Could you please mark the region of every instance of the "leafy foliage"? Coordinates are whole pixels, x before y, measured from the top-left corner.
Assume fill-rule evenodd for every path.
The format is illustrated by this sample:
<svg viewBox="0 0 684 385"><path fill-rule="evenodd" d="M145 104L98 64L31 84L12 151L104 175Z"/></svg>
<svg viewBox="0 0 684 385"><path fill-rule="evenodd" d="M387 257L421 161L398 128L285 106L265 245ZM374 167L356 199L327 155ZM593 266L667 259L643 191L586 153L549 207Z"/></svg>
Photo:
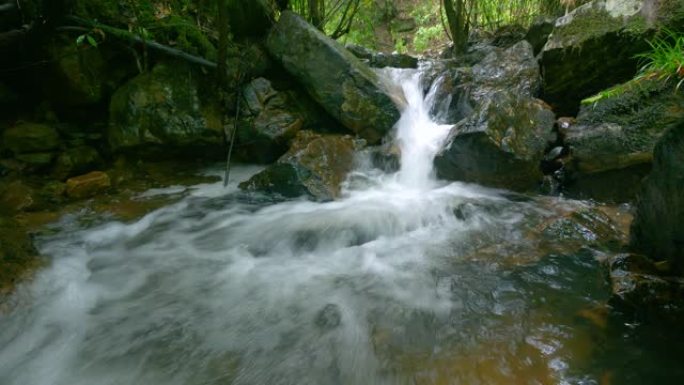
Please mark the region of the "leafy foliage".
<svg viewBox="0 0 684 385"><path fill-rule="evenodd" d="M676 88L679 89L684 83L684 34L665 29L659 36L648 42L652 50L636 56L643 61L639 77L655 77L667 81L673 78L679 79Z"/></svg>

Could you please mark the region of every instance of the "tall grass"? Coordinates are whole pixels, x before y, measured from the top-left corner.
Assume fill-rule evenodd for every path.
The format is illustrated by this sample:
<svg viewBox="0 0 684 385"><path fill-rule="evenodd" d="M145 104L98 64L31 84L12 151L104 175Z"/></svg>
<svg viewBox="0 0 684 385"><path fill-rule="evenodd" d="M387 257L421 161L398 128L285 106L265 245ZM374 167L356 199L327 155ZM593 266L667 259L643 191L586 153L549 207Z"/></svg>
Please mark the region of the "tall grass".
<svg viewBox="0 0 684 385"><path fill-rule="evenodd" d="M681 33L666 29L660 32L661 34L648 42L651 48L649 52L644 53L636 56L643 62L640 71L640 77L656 77L664 81L668 81L673 78L678 80L676 87L677 91L684 83L684 33Z"/></svg>

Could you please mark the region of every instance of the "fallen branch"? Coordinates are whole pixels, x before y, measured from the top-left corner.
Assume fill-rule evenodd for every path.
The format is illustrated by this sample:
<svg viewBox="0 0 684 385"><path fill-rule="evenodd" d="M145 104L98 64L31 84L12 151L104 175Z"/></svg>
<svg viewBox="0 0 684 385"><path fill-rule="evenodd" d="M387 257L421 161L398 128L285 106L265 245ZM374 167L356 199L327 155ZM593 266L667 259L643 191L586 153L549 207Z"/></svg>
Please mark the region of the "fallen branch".
<svg viewBox="0 0 684 385"><path fill-rule="evenodd" d="M217 68L217 63L213 62L201 57L193 55L179 49L175 48L150 40L144 39L140 35L121 29L98 23L83 19L74 16L70 16L66 19L85 27L64 26L57 29L63 31L88 32L94 29L98 29L115 38L147 46L149 48L167 55L185 60L185 61L211 68Z"/></svg>

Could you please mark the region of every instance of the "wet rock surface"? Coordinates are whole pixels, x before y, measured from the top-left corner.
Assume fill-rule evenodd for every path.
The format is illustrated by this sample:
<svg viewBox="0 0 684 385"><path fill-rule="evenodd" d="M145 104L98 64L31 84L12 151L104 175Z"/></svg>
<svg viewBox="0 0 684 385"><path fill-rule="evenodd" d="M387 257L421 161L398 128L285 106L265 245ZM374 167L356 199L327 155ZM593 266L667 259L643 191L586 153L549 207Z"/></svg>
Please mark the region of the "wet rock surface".
<svg viewBox="0 0 684 385"><path fill-rule="evenodd" d="M272 30L267 41L269 52L279 60L286 70L301 82L313 98L332 116L337 119L346 127L372 143L377 143L388 133L399 118L399 112L393 101L386 93L386 87L372 70L362 63L341 45L325 36L299 16L286 10L281 15L279 22Z"/></svg>
<svg viewBox="0 0 684 385"><path fill-rule="evenodd" d="M321 200L330 200L339 196L342 183L354 166L354 154L359 143L349 136L316 134L310 131L300 131L294 140L290 149L274 164L240 185L241 189L280 194L286 197L295 197L305 195Z"/></svg>
<svg viewBox="0 0 684 385"><path fill-rule="evenodd" d="M479 183L484 185L522 191L532 189L541 181L542 175L540 165L544 151L551 139L551 133L555 119L553 112L541 101L529 98L520 98L509 96L500 96L481 106L477 112L454 127L443 149L435 159L435 166L439 177L446 179Z"/></svg>
<svg viewBox="0 0 684 385"><path fill-rule="evenodd" d="M110 119L108 131L108 140L113 152L136 152L140 153L151 152L156 148L164 147L163 153L168 153L196 150L201 148L203 155L213 152L220 153L224 143L220 114L211 101L204 99L205 93L200 91L200 75L184 64L173 65L169 64L159 64L149 73L140 75L122 86L112 97L110 105Z"/></svg>
<svg viewBox="0 0 684 385"><path fill-rule="evenodd" d="M657 142L672 123L684 117L684 96L671 90L676 86L671 82L664 82L658 79L645 78L632 81L619 86L617 93L603 98L594 103L583 106L575 122L559 130L571 156L567 166L566 192L575 197L619 201L629 201L634 199L642 178L650 172L654 148Z"/></svg>

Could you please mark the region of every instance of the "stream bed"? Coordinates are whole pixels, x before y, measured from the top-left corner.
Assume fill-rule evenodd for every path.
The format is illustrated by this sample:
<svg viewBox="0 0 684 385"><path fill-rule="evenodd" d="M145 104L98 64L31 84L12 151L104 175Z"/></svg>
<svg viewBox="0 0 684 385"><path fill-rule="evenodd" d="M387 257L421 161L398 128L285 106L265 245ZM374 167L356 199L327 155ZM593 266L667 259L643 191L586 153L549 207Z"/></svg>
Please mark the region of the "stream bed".
<svg viewBox="0 0 684 385"><path fill-rule="evenodd" d="M236 186L259 169L236 167L231 184L224 189L221 182L151 191L137 199L180 193L180 199L137 220L124 222L105 217L85 220L87 213L68 214L36 241L40 252L51 259L51 265L17 290L13 311L0 316L0 384L9 385L216 385L509 384L673 384L684 378L681 339L676 325L640 325L608 308L610 288L599 261L626 235L609 222L596 204L553 197L528 196L461 183L447 183L434 179L431 162L448 129L429 120L429 98L422 97L418 73L399 74L409 106L397 126L397 140L402 150L402 168L395 173L382 172L360 158L357 170L349 176L339 200L327 202L283 198L240 191Z"/></svg>

